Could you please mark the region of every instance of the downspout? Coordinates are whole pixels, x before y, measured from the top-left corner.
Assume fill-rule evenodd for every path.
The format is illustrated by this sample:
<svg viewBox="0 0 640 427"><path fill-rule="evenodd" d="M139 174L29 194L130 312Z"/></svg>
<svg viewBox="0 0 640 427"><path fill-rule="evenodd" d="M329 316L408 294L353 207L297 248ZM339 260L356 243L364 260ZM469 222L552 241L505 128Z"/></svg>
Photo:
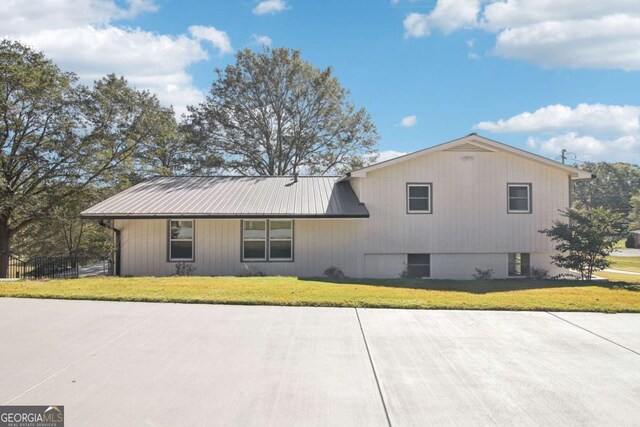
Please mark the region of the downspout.
<svg viewBox="0 0 640 427"><path fill-rule="evenodd" d="M99 225L114 232L116 241L115 265L115 276L121 276L121 232L120 230L105 222L103 218L99 220Z"/></svg>

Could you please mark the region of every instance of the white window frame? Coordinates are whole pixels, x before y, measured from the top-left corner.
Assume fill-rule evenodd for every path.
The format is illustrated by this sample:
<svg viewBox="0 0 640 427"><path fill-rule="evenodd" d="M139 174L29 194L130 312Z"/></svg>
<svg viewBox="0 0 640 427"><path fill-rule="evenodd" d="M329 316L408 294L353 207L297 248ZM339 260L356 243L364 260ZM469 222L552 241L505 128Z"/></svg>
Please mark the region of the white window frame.
<svg viewBox="0 0 640 427"><path fill-rule="evenodd" d="M170 219L168 225L168 260L171 262L193 262L195 258L195 220L191 219ZM182 239L178 238L174 239L171 234L172 222L179 222L191 222L192 228L192 235L190 239ZM172 255L172 247L171 243L177 241L186 241L191 242L191 258L174 258Z"/></svg>
<svg viewBox="0 0 640 427"><path fill-rule="evenodd" d="M293 220L287 219L276 219L272 220L268 220L268 255L269 261L279 262L293 261ZM285 241L290 242L291 250L291 256L287 258L271 258L271 241ZM291 237L286 239L278 238L271 238L271 225L272 221L289 222L290 226L291 233Z"/></svg>
<svg viewBox="0 0 640 427"><path fill-rule="evenodd" d="M508 183L507 186L507 212L511 214L528 214L532 213L532 183ZM527 210L511 209L510 206L510 202L512 197L510 195L510 189L516 187L525 187L527 190ZM522 199L520 198L513 198L514 199Z"/></svg>
<svg viewBox="0 0 640 427"><path fill-rule="evenodd" d="M433 198L432 183L407 183L406 196L406 209L408 214L432 214L432 203ZM428 210L412 210L410 207L410 199L425 199L421 197L410 197L410 189L413 187L427 187L428 189L429 195L427 199L428 201Z"/></svg>
<svg viewBox="0 0 640 427"><path fill-rule="evenodd" d="M241 221L242 233L242 247L241 260L244 262L254 262L267 261L268 253L269 249L268 240L268 229L269 225L267 219L249 219ZM245 238L245 230L244 226L246 222L265 222L264 239L248 238L250 239ZM265 250L263 258L246 258L244 249L246 241L257 241L264 242L264 246Z"/></svg>

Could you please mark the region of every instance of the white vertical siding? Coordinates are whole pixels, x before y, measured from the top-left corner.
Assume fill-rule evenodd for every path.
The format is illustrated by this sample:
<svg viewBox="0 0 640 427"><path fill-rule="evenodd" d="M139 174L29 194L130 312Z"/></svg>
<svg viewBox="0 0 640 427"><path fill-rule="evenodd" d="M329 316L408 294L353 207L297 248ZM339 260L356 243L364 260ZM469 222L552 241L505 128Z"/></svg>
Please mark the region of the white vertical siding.
<svg viewBox="0 0 640 427"><path fill-rule="evenodd" d="M532 266L550 268L548 260L554 244L538 230L549 227L559 216L558 210L566 208L569 200L568 176L566 172L505 152L478 152L440 151L372 171L365 178L353 178L352 187L372 215L367 219L302 219L294 221L294 262L257 262L244 264L270 275L320 276L328 266L336 266L352 277L399 277L407 253L430 253L433 278L471 278L475 268L493 268L497 278L506 276L507 262L506 254L512 252L532 253ZM118 220L115 225L122 230L122 275L169 275L175 273L175 264L167 261L167 220ZM237 275L243 273L241 258L241 221L232 219L200 219L195 224L195 267L198 275ZM432 214L406 214L406 184L412 182L432 182ZM532 214L507 214L507 183L532 183Z"/></svg>

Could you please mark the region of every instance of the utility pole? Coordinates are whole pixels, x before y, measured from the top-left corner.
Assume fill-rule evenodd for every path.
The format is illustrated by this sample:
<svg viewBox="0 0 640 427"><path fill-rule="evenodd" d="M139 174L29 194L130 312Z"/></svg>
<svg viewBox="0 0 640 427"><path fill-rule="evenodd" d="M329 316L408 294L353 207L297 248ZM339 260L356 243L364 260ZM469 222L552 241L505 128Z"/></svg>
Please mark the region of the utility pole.
<svg viewBox="0 0 640 427"><path fill-rule="evenodd" d="M563 148L561 152L562 165L563 163L564 165L567 158L566 153L567 155L567 150Z"/></svg>

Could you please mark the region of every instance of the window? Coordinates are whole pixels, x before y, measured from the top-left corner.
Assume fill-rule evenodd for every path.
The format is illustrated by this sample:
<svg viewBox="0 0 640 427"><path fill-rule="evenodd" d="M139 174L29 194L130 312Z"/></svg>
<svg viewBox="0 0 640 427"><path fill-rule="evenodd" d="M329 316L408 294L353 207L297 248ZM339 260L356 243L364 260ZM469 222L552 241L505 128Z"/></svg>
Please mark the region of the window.
<svg viewBox="0 0 640 427"><path fill-rule="evenodd" d="M417 278L430 277L430 254L407 254L407 276L410 278Z"/></svg>
<svg viewBox="0 0 640 427"><path fill-rule="evenodd" d="M269 223L269 259L273 261L277 260L280 261L288 261L292 260L292 220L271 220Z"/></svg>
<svg viewBox="0 0 640 427"><path fill-rule="evenodd" d="M407 213L431 213L431 208L432 186L429 182L424 184L407 184Z"/></svg>
<svg viewBox="0 0 640 427"><path fill-rule="evenodd" d="M510 253L508 256L508 276L529 276L530 272L530 253Z"/></svg>
<svg viewBox="0 0 640 427"><path fill-rule="evenodd" d="M531 213L531 184L508 184L508 213Z"/></svg>
<svg viewBox="0 0 640 427"><path fill-rule="evenodd" d="M293 220L247 220L243 221L242 232L242 261L293 261Z"/></svg>
<svg viewBox="0 0 640 427"><path fill-rule="evenodd" d="M254 261L262 261L266 260L266 220L250 221L243 221L243 249L242 256L243 260Z"/></svg>
<svg viewBox="0 0 640 427"><path fill-rule="evenodd" d="M170 220L169 229L169 261L194 261L194 251L193 236L194 220Z"/></svg>

